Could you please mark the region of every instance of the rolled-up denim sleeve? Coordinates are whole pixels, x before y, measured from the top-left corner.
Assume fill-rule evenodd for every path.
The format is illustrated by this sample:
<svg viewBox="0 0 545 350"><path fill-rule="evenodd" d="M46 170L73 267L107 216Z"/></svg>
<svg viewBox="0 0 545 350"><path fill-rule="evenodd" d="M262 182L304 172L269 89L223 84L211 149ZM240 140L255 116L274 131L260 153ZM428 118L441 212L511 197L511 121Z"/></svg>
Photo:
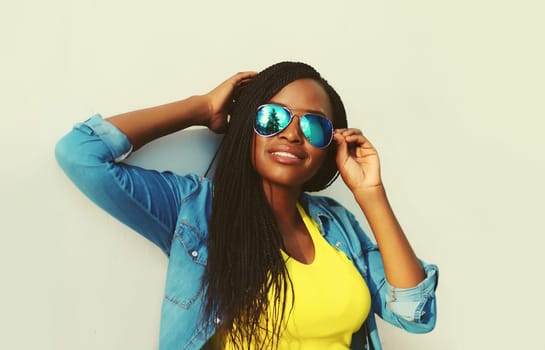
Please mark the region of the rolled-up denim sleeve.
<svg viewBox="0 0 545 350"><path fill-rule="evenodd" d="M178 215L183 198L193 191L199 186L200 180L196 175L179 176L167 171L159 172L125 164L120 162L132 152L132 146L126 135L99 115L96 115L86 121L78 124L66 135L57 142L55 150L56 159L65 173L82 192L100 207L157 245L168 255L170 251L170 246Z"/></svg>
<svg viewBox="0 0 545 350"><path fill-rule="evenodd" d="M422 263L427 277L416 286L411 288L396 288L392 286L385 280L383 295L385 295L386 307L392 312L395 317L395 323L399 322L398 326L414 333L420 333L430 331L434 328L436 317L436 305L435 294L438 278L438 272L437 265Z"/></svg>
<svg viewBox="0 0 545 350"><path fill-rule="evenodd" d="M438 282L438 271L437 266L420 261L423 267L426 275L425 279L415 286L410 288L397 288L390 285L385 277L382 259L377 247L367 252L367 259L369 266L369 284L373 298L373 310L384 320L398 327L406 330L412 333L425 333L431 331L435 327L436 319L436 297L435 292Z"/></svg>

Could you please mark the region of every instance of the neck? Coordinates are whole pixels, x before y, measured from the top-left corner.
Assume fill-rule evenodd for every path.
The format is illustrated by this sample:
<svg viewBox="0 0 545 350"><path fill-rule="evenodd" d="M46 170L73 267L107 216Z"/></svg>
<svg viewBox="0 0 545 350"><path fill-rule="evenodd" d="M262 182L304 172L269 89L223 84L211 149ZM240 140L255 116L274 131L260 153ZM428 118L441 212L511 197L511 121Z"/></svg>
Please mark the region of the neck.
<svg viewBox="0 0 545 350"><path fill-rule="evenodd" d="M277 223L283 235L286 231L292 231L285 229L299 225L301 223L301 219L296 207L298 201L301 193L301 188L291 188L274 184L268 182L264 182L264 191L267 199L271 207Z"/></svg>

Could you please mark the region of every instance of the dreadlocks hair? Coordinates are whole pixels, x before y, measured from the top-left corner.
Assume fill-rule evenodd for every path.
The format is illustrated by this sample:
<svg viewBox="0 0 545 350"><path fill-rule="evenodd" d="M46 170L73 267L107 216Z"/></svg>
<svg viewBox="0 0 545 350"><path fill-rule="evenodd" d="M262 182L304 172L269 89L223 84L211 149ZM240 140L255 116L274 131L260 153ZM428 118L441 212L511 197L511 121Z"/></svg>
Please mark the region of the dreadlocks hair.
<svg viewBox="0 0 545 350"><path fill-rule="evenodd" d="M317 71L307 64L295 62L281 62L265 69L237 92L230 114L230 124L217 153L217 163L213 179L214 186L211 217L209 225L207 265L203 277L204 300L203 307L204 320L220 319L224 333L237 348L249 348L251 343L256 349L277 348L278 342L286 313L286 296L291 284L280 249L285 246L271 208L266 198L261 177L253 167L252 152L254 132L253 123L257 107L267 102L284 87L295 80L309 78L318 82L324 89L329 97L333 112L333 128L347 128L345 109L339 95ZM303 191L319 191L330 185L338 175L335 159L337 145L332 141L322 166L314 176L303 185Z"/></svg>

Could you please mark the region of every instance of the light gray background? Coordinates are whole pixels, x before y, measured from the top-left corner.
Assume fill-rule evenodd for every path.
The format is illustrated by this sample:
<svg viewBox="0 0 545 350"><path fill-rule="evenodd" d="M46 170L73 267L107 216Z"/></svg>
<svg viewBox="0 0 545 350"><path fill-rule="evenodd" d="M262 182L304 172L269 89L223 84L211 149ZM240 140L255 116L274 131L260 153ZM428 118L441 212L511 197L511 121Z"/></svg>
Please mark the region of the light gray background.
<svg viewBox="0 0 545 350"><path fill-rule="evenodd" d="M359 127L374 142L381 155L384 181L394 208L418 255L440 266L437 328L429 335L411 335L381 322L380 326L385 349L512 349L522 342L530 349L545 349L543 334L543 236L544 156L543 126L545 86L543 1L273 1L266 2L233 0L222 2L67 0L41 1L2 2L0 9L0 110L2 114L0 204L1 254L0 349L157 349L159 316L167 260L158 249L109 217L82 196L56 166L53 155L54 142L75 124L100 111L104 116L163 103L206 92L239 70L260 70L280 60L301 60L313 64L338 90L345 102L352 126ZM131 162L162 168L203 171L217 140L204 130L190 130L189 135L177 134L159 141L136 153ZM326 192L355 210L355 203L340 182Z"/></svg>

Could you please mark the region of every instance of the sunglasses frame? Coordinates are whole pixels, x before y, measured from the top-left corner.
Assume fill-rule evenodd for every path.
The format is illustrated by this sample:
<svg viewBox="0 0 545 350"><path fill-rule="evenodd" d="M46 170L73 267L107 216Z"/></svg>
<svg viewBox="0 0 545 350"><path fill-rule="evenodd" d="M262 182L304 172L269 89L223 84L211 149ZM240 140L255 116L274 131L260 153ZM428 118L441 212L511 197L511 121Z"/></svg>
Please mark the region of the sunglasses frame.
<svg viewBox="0 0 545 350"><path fill-rule="evenodd" d="M254 129L255 133L263 137L271 137L276 135L280 133L286 129L290 125L293 120L295 116L293 112L289 108L285 106L273 103L267 103L259 106L256 110L256 115L254 119ZM332 122L326 117L322 115L315 113L306 113L299 115L299 127L302 133L305 138L312 146L320 149L324 149L328 147L331 143L333 139L334 129ZM271 134L265 135L261 134L257 129L256 125L257 123L257 116L260 110L267 106L272 106L277 107L286 111L290 117L289 121L284 127L277 131ZM325 145L321 147L314 145L303 131L300 124L303 117L308 116L318 117L326 121L330 127L331 133L330 137L328 141Z"/></svg>

